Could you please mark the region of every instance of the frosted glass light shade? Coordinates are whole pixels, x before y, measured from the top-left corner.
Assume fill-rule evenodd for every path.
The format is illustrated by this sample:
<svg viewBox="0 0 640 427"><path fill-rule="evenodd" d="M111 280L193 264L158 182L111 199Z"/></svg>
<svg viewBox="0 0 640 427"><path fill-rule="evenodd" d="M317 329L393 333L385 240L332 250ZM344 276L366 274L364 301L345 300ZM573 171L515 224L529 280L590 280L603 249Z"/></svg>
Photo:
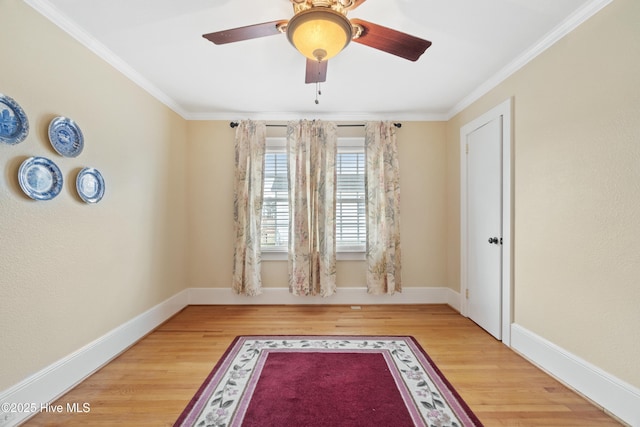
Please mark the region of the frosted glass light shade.
<svg viewBox="0 0 640 427"><path fill-rule="evenodd" d="M352 38L352 27L350 21L343 15L330 9L318 8L317 7L299 13L290 20L287 26L287 37L293 46L307 58L318 61L328 60L336 55L346 47Z"/></svg>

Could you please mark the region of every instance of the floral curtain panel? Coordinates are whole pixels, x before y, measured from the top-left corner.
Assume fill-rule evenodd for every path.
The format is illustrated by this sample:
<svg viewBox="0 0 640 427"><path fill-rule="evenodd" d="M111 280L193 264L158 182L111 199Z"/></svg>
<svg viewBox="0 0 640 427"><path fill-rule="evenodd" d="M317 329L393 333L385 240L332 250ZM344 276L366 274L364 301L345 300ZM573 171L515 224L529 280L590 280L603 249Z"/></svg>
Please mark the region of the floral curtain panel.
<svg viewBox="0 0 640 427"><path fill-rule="evenodd" d="M366 173L365 184L367 199L366 207L367 223L367 284L368 292L375 295L390 294L402 291L401 280L400 215L400 188L398 154L395 126L390 122L368 122L365 127Z"/></svg>
<svg viewBox="0 0 640 427"><path fill-rule="evenodd" d="M336 193L336 172L335 168L337 143L337 126L333 123L303 120L289 123L287 127L287 139L289 187L289 284L290 292L295 295L319 295L325 297L335 294L336 288L335 197Z"/></svg>
<svg viewBox="0 0 640 427"><path fill-rule="evenodd" d="M235 242L232 289L238 294L251 296L262 294L261 269L261 220L264 172L263 170L266 138L266 126L264 122L242 121L236 129L235 146L234 206L234 222Z"/></svg>

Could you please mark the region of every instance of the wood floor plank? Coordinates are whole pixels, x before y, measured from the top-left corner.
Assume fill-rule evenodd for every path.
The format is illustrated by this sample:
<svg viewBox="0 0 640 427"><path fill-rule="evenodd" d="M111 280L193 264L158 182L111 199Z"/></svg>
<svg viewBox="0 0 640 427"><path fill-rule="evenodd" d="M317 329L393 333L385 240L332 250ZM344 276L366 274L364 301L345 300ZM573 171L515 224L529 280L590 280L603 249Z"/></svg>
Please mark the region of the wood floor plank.
<svg viewBox="0 0 640 427"><path fill-rule="evenodd" d="M304 306L189 306L54 403L60 405L89 403L91 411L84 413L40 413L28 421L24 426L171 426L234 338L239 335L409 335L415 337L467 403L486 426L530 427L597 426L621 426L617 421L528 362L447 305L362 306L358 311L348 306Z"/></svg>

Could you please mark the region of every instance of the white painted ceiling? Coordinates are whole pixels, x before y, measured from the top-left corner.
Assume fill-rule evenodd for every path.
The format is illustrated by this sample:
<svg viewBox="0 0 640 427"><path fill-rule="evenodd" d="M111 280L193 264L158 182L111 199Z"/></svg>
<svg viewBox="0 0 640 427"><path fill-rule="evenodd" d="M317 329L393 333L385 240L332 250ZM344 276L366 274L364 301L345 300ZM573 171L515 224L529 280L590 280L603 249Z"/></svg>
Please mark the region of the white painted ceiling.
<svg viewBox="0 0 640 427"><path fill-rule="evenodd" d="M348 119L381 117L410 120L441 119L449 117L598 10L609 1L601 0L368 0L347 16L362 19L430 40L434 43L416 63L353 42L328 64L327 82L323 84L319 104L315 105L315 84L304 84L305 58L290 45L284 34L218 46L203 38L201 34L291 17L294 10L288 0L26 0L35 8L187 119L233 119L244 118L287 119L292 117Z"/></svg>

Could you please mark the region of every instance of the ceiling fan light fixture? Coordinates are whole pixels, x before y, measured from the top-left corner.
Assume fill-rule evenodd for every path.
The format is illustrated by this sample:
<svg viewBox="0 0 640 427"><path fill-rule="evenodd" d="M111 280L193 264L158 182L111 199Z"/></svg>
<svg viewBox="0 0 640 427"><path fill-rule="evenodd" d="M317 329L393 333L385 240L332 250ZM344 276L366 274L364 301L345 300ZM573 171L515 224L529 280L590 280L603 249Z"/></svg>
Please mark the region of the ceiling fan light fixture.
<svg viewBox="0 0 640 427"><path fill-rule="evenodd" d="M352 25L346 16L329 8L315 7L297 14L287 23L287 37L291 44L307 58L318 61L325 61L335 56L348 45L352 38Z"/></svg>

